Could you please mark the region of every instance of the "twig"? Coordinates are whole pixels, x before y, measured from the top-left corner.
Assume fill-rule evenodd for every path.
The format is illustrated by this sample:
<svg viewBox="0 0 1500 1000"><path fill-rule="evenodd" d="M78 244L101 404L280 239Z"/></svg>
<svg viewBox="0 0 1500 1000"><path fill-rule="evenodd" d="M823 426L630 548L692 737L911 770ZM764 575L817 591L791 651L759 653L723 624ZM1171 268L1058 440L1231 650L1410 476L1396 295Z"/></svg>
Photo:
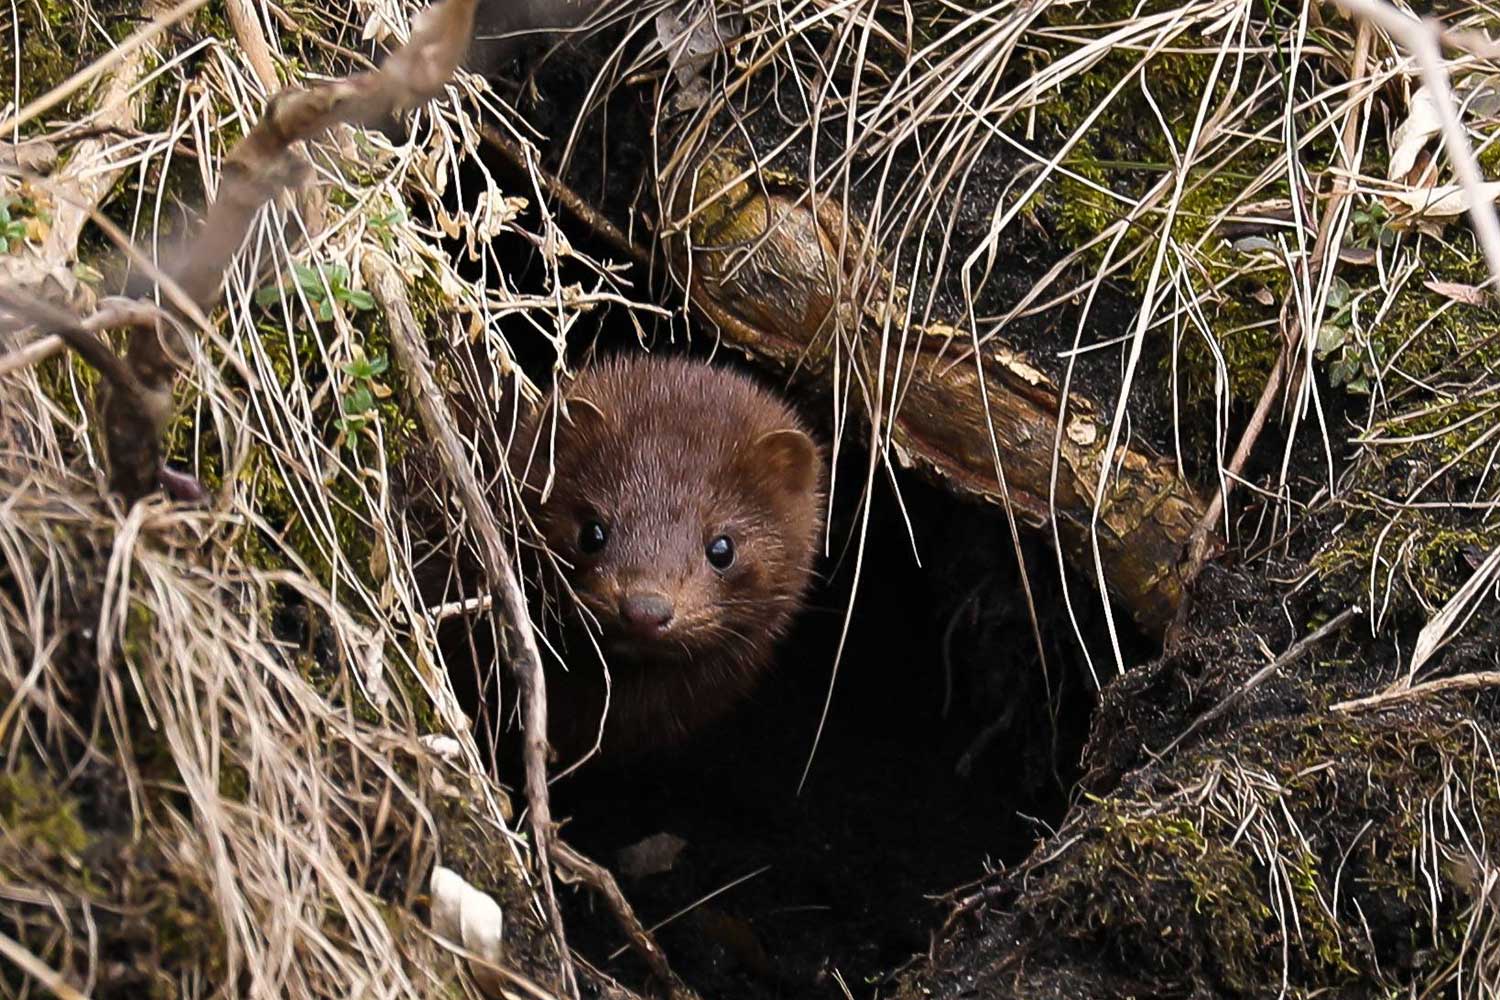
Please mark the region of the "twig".
<svg viewBox="0 0 1500 1000"><path fill-rule="evenodd" d="M0 305L13 315L20 317L46 331L44 338L56 337L80 355L104 377L114 384L115 389L131 395L135 406L143 406L147 390L130 367L105 343L67 311L19 289L0 287Z"/></svg>
<svg viewBox="0 0 1500 1000"><path fill-rule="evenodd" d="M710 901L714 898L768 871L773 866L766 864L717 887L680 908L647 928L648 933L653 933ZM610 955L611 959L617 958L627 949L623 946Z"/></svg>
<svg viewBox="0 0 1500 1000"><path fill-rule="evenodd" d="M38 338L21 347L0 356L0 377L4 377L22 369L35 365L61 351L66 346L62 338L54 334L49 334Z"/></svg>
<svg viewBox="0 0 1500 1000"><path fill-rule="evenodd" d="M310 30L288 14L282 7L274 3L266 3L265 7L284 29L289 30L319 47L365 69L375 69L376 65L366 55L327 39Z"/></svg>
<svg viewBox="0 0 1500 1000"><path fill-rule="evenodd" d="M124 327L149 326L164 317L154 303L112 297L103 301L96 312L75 325L90 333ZM0 357L0 377L41 362L63 350L67 345L63 338L55 334L45 334ZM59 311L55 317L71 324L75 322L70 314ZM0 288L0 300L7 294L5 289Z"/></svg>
<svg viewBox="0 0 1500 1000"><path fill-rule="evenodd" d="M1408 687L1396 689L1365 697L1337 703L1330 708L1334 712L1349 713L1387 707L1451 691L1471 690L1489 687L1500 687L1500 671L1485 671L1461 674L1437 679Z"/></svg>
<svg viewBox="0 0 1500 1000"><path fill-rule="evenodd" d="M1190 736L1223 715L1240 700L1282 669L1298 660L1313 646L1329 635L1339 630L1350 620L1361 613L1359 606L1353 606L1343 611L1309 635L1296 642L1281 655L1251 676L1241 687L1232 692L1212 708L1202 714L1185 730L1154 756L1159 758L1164 757Z"/></svg>
<svg viewBox="0 0 1500 1000"><path fill-rule="evenodd" d="M1015 889L1007 882L1001 882L982 887L957 902L950 910L943 923L930 939L928 954L929 960L934 958L937 943L945 939L952 928L958 921L973 912L992 899L1015 893Z"/></svg>
<svg viewBox="0 0 1500 1000"><path fill-rule="evenodd" d="M529 818L536 861L561 965L565 991L577 998L576 975L568 948L550 867L554 838L546 774L547 709L540 654L518 578L507 552L492 505L487 503L439 387L431 375L429 354L400 277L388 259L373 251L364 257L363 273L372 294L384 311L395 357L407 380L409 395L430 438L445 478L454 490L477 537L479 553L491 594L498 597L498 629L508 662L516 678L524 721L523 753Z"/></svg>
<svg viewBox="0 0 1500 1000"><path fill-rule="evenodd" d="M246 0L226 0L225 10L235 37L262 86L269 95L278 89L279 83L274 60L262 26L255 12Z"/></svg>
<svg viewBox="0 0 1500 1000"><path fill-rule="evenodd" d="M266 106L264 116L226 159L220 193L209 210L197 237L180 253L169 272L196 303L205 304L215 298L223 273L245 236L259 208L295 180L287 153L295 143L318 137L338 124L369 125L440 95L457 68L469 41L477 0L447 0L419 14L408 42L393 52L381 69L361 73L310 89L287 88L277 93Z"/></svg>
<svg viewBox="0 0 1500 1000"><path fill-rule="evenodd" d="M638 955L677 1000L696 1000L696 995L672 970L664 952L638 918L614 877L607 869L579 853L568 845L560 841L554 845L554 862L562 873L583 882L604 900L627 939L627 947ZM623 948L609 957L618 957Z"/></svg>
<svg viewBox="0 0 1500 1000"><path fill-rule="evenodd" d="M513 167L523 172L534 172L548 192L553 195L566 210L592 229L618 250L640 264L649 264L649 256L646 250L634 242L623 232L594 208L564 181L536 163L511 139L492 126L481 122L478 127L482 139L491 145L505 157Z"/></svg>
<svg viewBox="0 0 1500 1000"><path fill-rule="evenodd" d="M432 617L434 621L441 622L453 617L489 611L493 604L493 598L488 594L484 594L477 597L451 602L444 603L428 609L427 613Z"/></svg>

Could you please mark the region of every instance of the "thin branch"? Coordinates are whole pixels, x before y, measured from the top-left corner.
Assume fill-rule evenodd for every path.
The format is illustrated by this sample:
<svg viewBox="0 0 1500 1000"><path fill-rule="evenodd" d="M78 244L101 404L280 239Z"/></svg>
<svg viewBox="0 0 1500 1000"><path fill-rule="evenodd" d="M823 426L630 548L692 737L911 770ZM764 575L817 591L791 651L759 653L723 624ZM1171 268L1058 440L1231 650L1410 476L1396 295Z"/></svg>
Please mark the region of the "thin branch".
<svg viewBox="0 0 1500 1000"><path fill-rule="evenodd" d="M247 0L226 0L225 10L235 37L262 86L268 94L276 92L280 83L267 39L256 11Z"/></svg>
<svg viewBox="0 0 1500 1000"><path fill-rule="evenodd" d="M1468 673L1441 678L1408 687L1391 690L1366 697L1339 702L1331 707L1332 712L1351 713L1389 707L1452 691L1473 690L1491 687L1500 687L1500 670Z"/></svg>
<svg viewBox="0 0 1500 1000"><path fill-rule="evenodd" d="M1339 630L1349 621L1362 613L1358 605L1346 609L1309 635L1296 642L1281 655L1251 676L1244 684L1201 715L1154 757L1164 757L1190 736L1222 716L1247 695L1280 671L1298 660L1323 639Z"/></svg>
<svg viewBox="0 0 1500 1000"><path fill-rule="evenodd" d="M478 127L481 138L501 153L515 169L536 174L549 193L553 195L566 210L592 229L619 251L625 254L636 263L644 265L649 263L649 254L578 194L564 181L538 164L513 140L491 125L481 122Z"/></svg>
<svg viewBox="0 0 1500 1000"><path fill-rule="evenodd" d="M60 352L66 345L62 338L54 334L49 334L37 338L21 347L0 356L0 378L42 362Z"/></svg>
<svg viewBox="0 0 1500 1000"><path fill-rule="evenodd" d="M45 331L42 341L54 336L80 355L119 391L129 394L137 406L142 405L147 390L130 367L101 339L65 310L19 289L0 287L0 305L13 315L24 319Z"/></svg>
<svg viewBox="0 0 1500 1000"><path fill-rule="evenodd" d="M364 257L363 272L372 294L385 314L394 354L408 383L408 390L447 481L455 491L478 541L479 554L491 594L498 596L498 628L509 665L516 678L523 716L523 753L528 810L534 852L562 968L565 990L576 998L578 987L549 865L555 841L546 776L547 704L539 649L518 576L513 567L492 506L486 500L441 391L431 373L431 362L420 326L408 302L400 275L385 256L373 251Z"/></svg>
<svg viewBox="0 0 1500 1000"><path fill-rule="evenodd" d="M629 948L645 962L655 976L667 986L674 1000L697 1000L697 994L683 983L671 968L663 951L640 920L609 871L559 840L555 845L554 862L565 875L582 881L604 900L626 937ZM609 957L616 958L624 948Z"/></svg>

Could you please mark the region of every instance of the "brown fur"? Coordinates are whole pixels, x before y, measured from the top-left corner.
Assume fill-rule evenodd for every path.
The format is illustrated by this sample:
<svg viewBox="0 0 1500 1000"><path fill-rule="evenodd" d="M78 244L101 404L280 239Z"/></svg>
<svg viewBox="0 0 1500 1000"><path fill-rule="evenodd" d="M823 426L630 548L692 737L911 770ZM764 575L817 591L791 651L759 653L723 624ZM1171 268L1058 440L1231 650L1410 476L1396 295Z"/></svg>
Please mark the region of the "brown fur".
<svg viewBox="0 0 1500 1000"><path fill-rule="evenodd" d="M554 425L547 407L521 427L511 457L527 507L556 560L556 568L598 627L589 627L570 599L560 601L566 625L558 637L567 668L548 672L552 742L567 763L593 746L604 704L604 678L590 633L604 652L612 685L601 750L608 756L676 742L733 707L753 689L800 606L809 582L822 518L825 464L818 449L791 408L742 375L689 360L628 354L584 370L567 388L567 416ZM620 608L623 597L644 592L666 596L674 616L659 635L632 634ZM608 542L591 556L580 549L579 530L592 517L608 526ZM733 539L736 559L725 571L713 568L705 547L721 533ZM551 469L550 494L541 495Z"/></svg>

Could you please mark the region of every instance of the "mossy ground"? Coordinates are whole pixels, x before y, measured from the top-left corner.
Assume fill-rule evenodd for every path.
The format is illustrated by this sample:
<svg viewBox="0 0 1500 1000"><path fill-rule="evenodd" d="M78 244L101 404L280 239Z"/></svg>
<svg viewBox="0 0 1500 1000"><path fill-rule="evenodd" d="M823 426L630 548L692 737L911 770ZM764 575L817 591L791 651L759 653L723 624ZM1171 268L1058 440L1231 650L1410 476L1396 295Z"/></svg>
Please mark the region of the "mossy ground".
<svg viewBox="0 0 1500 1000"><path fill-rule="evenodd" d="M995 882L992 905L975 909L939 949L934 962L908 979L902 996L955 996L976 981L983 996L1049 996L1060 981L1077 996L1257 996L1284 979L1289 997L1396 995L1449 974L1465 948L1474 902L1472 886L1445 863L1420 885L1411 876L1440 857L1460 857L1500 821L1500 777L1483 748L1497 708L1495 700L1462 695L1370 714L1332 714L1330 702L1362 692L1391 668L1378 644L1346 637L1272 679L1190 740L1159 757L1194 719L1242 687L1265 660L1248 654L1263 641L1280 644L1286 633L1264 614L1265 587L1245 588L1236 574L1222 573L1204 591L1218 606L1177 652L1116 681L1107 690L1085 760L1087 789L1062 830L1036 848L1028 862ZM1455 823L1433 826L1433 811L1450 807Z"/></svg>

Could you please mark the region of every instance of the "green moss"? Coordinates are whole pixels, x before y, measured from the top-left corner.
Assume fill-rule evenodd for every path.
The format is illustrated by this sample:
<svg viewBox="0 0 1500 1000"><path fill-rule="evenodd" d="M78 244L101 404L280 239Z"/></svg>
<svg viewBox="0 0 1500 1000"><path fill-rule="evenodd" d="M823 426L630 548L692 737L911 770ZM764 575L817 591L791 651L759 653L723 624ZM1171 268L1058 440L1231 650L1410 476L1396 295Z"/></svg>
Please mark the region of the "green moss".
<svg viewBox="0 0 1500 1000"><path fill-rule="evenodd" d="M1340 524L1312 558L1321 586L1329 595L1367 592L1373 567L1376 591L1383 594L1394 572L1396 585L1389 588L1390 609L1425 617L1428 608L1442 605L1473 572L1472 557L1500 546L1500 525L1459 504L1488 496L1497 416L1487 410L1500 399L1474 393L1467 387L1488 385L1489 356L1500 337L1500 323L1490 310L1453 303L1414 280L1388 304L1380 321L1368 324L1361 335L1390 365L1379 385L1390 416L1374 424L1342 485ZM1451 249L1430 253L1424 263L1433 278L1462 285L1481 281L1482 264Z"/></svg>
<svg viewBox="0 0 1500 1000"><path fill-rule="evenodd" d="M49 780L39 777L29 761L24 761L19 769L0 776L0 826L14 846L49 857L66 857L79 855L88 845L88 838L77 817L78 805L75 799L60 792Z"/></svg>
<svg viewBox="0 0 1500 1000"><path fill-rule="evenodd" d="M1076 857L1044 887L1047 919L1077 944L1110 949L1124 965L1140 963L1162 974L1168 982L1186 982L1205 975L1200 963L1213 963L1214 977L1240 990L1255 983L1271 912L1262 897L1264 878L1249 855L1225 844L1218 836L1206 836L1196 817L1184 811L1143 809L1139 803L1108 799L1097 804L1098 820ZM1205 939L1184 946L1184 934Z"/></svg>
<svg viewBox="0 0 1500 1000"><path fill-rule="evenodd" d="M66 79L90 58L90 32L86 17L86 8L69 0L35 0L12 8L19 18L19 36L22 40L18 78L20 85L19 97L22 105L44 94ZM63 106L65 110L79 99L75 97ZM6 77L11 78L10 67L6 67ZM7 38L5 48L9 50L11 39Z"/></svg>
<svg viewBox="0 0 1500 1000"><path fill-rule="evenodd" d="M1429 818L1435 803L1442 803L1474 833L1500 824L1500 790L1493 769L1475 759L1473 729L1440 710L1420 716L1346 718L1310 723L1303 717L1267 722L1235 735L1233 759L1219 746L1174 761L1149 784L1085 805L1073 828L1073 843L1034 876L1025 912L1040 924L1034 938L1071 955L1107 956L1106 965L1163 990L1257 995L1279 978L1285 948L1291 996L1312 996L1320 991L1384 987L1369 959L1370 934L1378 936L1383 964L1405 955L1415 982L1439 973L1457 958L1467 926L1462 894L1446 890L1433 927L1430 899L1410 874L1434 848L1431 837L1459 846L1459 832L1434 830Z"/></svg>
<svg viewBox="0 0 1500 1000"><path fill-rule="evenodd" d="M1234 75L1232 65L1216 66L1216 48L1189 34L1142 64L1142 52L1123 48L1109 53L1038 105L1034 130L1044 152L1080 135L1060 164L1072 176L1058 175L1035 196L1038 217L1062 246L1083 247L1126 217L1152 189L1168 179L1191 142L1194 124L1206 94L1210 113L1227 97ZM1205 161L1199 155L1176 200L1171 237L1189 262L1189 279L1202 296L1197 306L1217 342L1217 353L1187 321L1175 354L1170 344L1154 343L1150 352L1163 382L1175 371L1176 405L1183 407L1183 425L1205 438L1189 450L1208 457L1220 361L1224 365L1231 400L1254 400L1280 354L1279 311L1287 288L1282 267L1253 268L1253 258L1228 246L1211 225L1281 153L1280 106L1274 92L1261 100L1247 120L1234 123L1238 135L1267 129L1266 138L1236 143ZM1086 11L1064 6L1045 16L1075 26L1071 33L1101 36L1136 17L1175 10L1171 3L1107 0L1087 4ZM1113 262L1131 254L1129 268L1121 277L1128 294L1140 299L1157 259L1156 238L1163 221L1159 210L1138 219L1113 252ZM1080 269L1087 275L1101 267L1110 244L1105 240L1087 252ZM1256 200L1287 197L1287 182L1279 176L1256 192ZM1039 63L1054 60L1078 46L1074 41L1035 56ZM1312 164L1330 152L1316 144L1304 154ZM1257 41L1271 43L1281 34L1262 26ZM1164 210L1173 200L1164 196L1158 205ZM1273 17L1295 20L1289 11ZM1180 266L1176 252L1167 264ZM1105 100L1110 103L1090 121Z"/></svg>

